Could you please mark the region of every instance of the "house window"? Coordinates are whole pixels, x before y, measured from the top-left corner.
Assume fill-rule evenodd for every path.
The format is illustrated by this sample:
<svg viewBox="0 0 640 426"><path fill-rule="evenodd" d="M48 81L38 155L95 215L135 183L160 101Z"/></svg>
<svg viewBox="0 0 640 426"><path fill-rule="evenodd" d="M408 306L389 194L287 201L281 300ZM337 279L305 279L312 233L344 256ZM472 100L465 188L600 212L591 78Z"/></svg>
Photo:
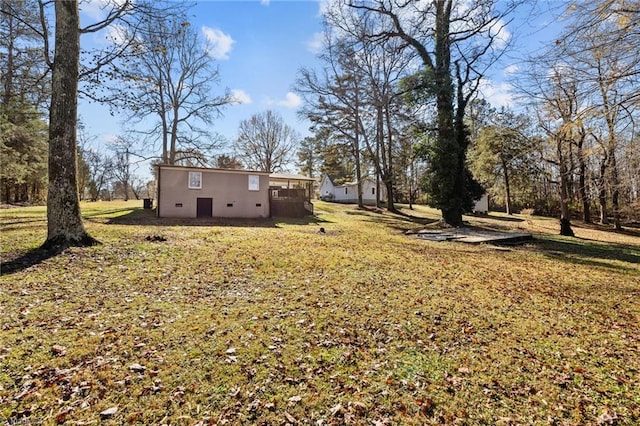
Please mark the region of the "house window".
<svg viewBox="0 0 640 426"><path fill-rule="evenodd" d="M251 191L259 191L259 175L249 175L248 178L248 190Z"/></svg>
<svg viewBox="0 0 640 426"><path fill-rule="evenodd" d="M202 187L202 172L189 172L188 187L190 189L201 189Z"/></svg>
<svg viewBox="0 0 640 426"><path fill-rule="evenodd" d="M375 195L375 188L372 188L372 193L371 191L372 195Z"/></svg>

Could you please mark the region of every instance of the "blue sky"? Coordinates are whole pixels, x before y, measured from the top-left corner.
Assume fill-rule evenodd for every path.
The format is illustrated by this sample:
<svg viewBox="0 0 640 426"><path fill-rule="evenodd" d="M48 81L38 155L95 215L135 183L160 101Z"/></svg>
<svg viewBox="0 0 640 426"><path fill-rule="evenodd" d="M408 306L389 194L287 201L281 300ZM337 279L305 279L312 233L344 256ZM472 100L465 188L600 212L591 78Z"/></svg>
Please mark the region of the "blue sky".
<svg viewBox="0 0 640 426"><path fill-rule="evenodd" d="M235 138L240 121L249 118L254 114L271 109L281 114L285 122L296 129L303 137L309 134L307 121L299 119L296 113L301 99L292 91L298 69L303 66L315 66L318 36L321 31L321 2L315 1L207 1L199 2L191 11L191 23L214 47L212 53L220 72L220 84L214 87L214 94L221 94L225 88L230 89L239 102L224 109L224 116L216 120L212 130L222 135L231 143ZM93 146L99 149L113 139L121 130L123 117L110 117L108 107L81 100L79 111L90 135L94 136ZM99 15L99 11L89 7L80 17L88 22ZM80 42L85 43L94 42L89 35Z"/></svg>
<svg viewBox="0 0 640 426"><path fill-rule="evenodd" d="M220 71L221 82L214 92L220 94L226 88L230 89L240 102L224 109L224 116L216 121L212 130L222 135L231 143L235 139L240 121L249 118L254 114L271 109L281 114L287 124L293 127L303 136L309 135L309 123L297 116L296 111L300 105L300 99L293 92L293 87L299 67L315 67L319 65L316 58L319 36L322 30L321 10L325 4L325 0L290 1L282 0L220 1L200 1L191 11L191 23L214 46L213 53ZM526 50L540 49L542 40L549 39L554 25L552 15L530 15L527 10L521 10L505 31L504 37L510 39L515 37L518 53L507 55L492 70L491 79L481 85L482 94L495 106L513 104L508 77L519 70L518 58ZM81 101L80 114L94 140L93 147L100 149L122 132L121 125L123 118L110 116L108 107ZM99 4L106 0L94 0L85 6L80 18L86 23L99 16ZM81 41L83 45L94 42L90 37L101 37L90 35Z"/></svg>
<svg viewBox="0 0 640 426"><path fill-rule="evenodd" d="M233 94L244 103L226 108L225 117L220 120L218 131L228 138L233 139L237 131L239 121L248 118L255 113L270 109L278 111L288 124L304 134L308 134L308 123L300 120L296 115L296 110L300 105L300 99L292 90L298 69L303 66L312 66L315 62L314 41L317 33L321 31L320 3L312 1L279 1L270 3L254 1L209 1L199 3L195 10L196 18L193 24L209 37L209 41L220 46L226 53L217 57L221 75L221 84L231 89Z"/></svg>

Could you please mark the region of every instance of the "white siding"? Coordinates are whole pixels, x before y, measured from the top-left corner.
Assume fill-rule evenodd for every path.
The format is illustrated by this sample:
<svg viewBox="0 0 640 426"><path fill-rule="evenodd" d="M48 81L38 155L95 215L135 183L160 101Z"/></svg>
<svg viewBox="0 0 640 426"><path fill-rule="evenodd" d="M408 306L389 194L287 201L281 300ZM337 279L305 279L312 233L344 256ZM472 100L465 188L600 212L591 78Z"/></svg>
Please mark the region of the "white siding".
<svg viewBox="0 0 640 426"><path fill-rule="evenodd" d="M334 196L335 198L335 188L331 182L331 181L325 174L322 179L321 184L319 190L319 195L321 199L327 197Z"/></svg>
<svg viewBox="0 0 640 426"><path fill-rule="evenodd" d="M487 214L489 209L488 204L488 196L487 194L483 194L481 198L475 203L474 210L475 213L480 213Z"/></svg>
<svg viewBox="0 0 640 426"><path fill-rule="evenodd" d="M346 185L333 186L329 178L325 175L322 179L320 187L320 196L321 198L333 196L333 200L337 202L350 203L356 203L358 199L357 188L357 184L353 183L345 184ZM374 204L376 201L376 181L371 178L367 178L362 181L363 202L369 204ZM380 187L381 195L381 201L386 201L386 191L382 183Z"/></svg>

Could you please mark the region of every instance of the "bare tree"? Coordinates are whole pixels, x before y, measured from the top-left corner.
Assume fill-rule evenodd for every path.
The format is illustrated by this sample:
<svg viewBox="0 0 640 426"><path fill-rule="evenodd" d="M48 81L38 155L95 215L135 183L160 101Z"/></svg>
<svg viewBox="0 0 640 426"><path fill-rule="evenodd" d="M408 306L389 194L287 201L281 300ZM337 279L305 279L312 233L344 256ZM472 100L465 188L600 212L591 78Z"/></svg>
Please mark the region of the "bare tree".
<svg viewBox="0 0 640 426"><path fill-rule="evenodd" d="M299 137L296 131L284 122L280 115L271 110L256 114L249 119L240 122L237 141L235 146L237 154L249 168L270 173L280 171L290 162L298 144Z"/></svg>
<svg viewBox="0 0 640 426"><path fill-rule="evenodd" d="M376 14L382 17L382 25L365 35L374 40L398 38L417 53L422 61L423 69L414 88L425 98L435 98L437 138L434 146L429 150L431 174L430 193L435 206L441 210L444 221L454 226L462 225L462 212L471 207L471 197L467 187L469 175L465 165L466 153L469 142L464 120L466 106L478 87L481 78L502 50L506 41L503 37L502 30L506 24L505 19L515 6L512 2L502 2L503 10L498 10L498 0L484 0L471 3L457 0L434 0L422 2L400 2L384 0L368 1L344 0L344 4L364 14Z"/></svg>
<svg viewBox="0 0 640 426"><path fill-rule="evenodd" d="M173 164L188 162L205 165L212 156L212 151L221 146L221 139L212 135L208 129L221 114L223 107L233 101L228 88L220 95L212 95L212 86L219 82L220 77L209 47L190 24L183 13L163 21L149 21L141 28L136 28L135 41L129 48L129 55L114 67L113 75L122 83L116 92L121 94L118 105L130 113L131 126L139 125L151 117L155 117L153 126L145 130L136 129L151 143L156 143L159 137L162 150L162 163ZM125 34L127 40L135 34Z"/></svg>
<svg viewBox="0 0 640 426"><path fill-rule="evenodd" d="M329 135L331 140L335 143L342 144L348 148L354 161L359 207L364 207L362 192L362 174L361 155L362 139L367 136L363 130L361 114L364 110L365 93L364 78L355 60L355 52L351 42L347 39L334 38L330 28L326 28L325 35L324 52L319 56L325 66L319 73L311 69L303 68L299 71L295 89L303 98L304 106L298 113L313 122L316 132Z"/></svg>
<svg viewBox="0 0 640 426"><path fill-rule="evenodd" d="M114 155L112 162L112 174L114 178L114 183L118 184L122 189L124 200L128 202L130 190L133 185L134 176L131 161L131 141L119 136L113 146Z"/></svg>
<svg viewBox="0 0 640 426"><path fill-rule="evenodd" d="M214 164L216 168L231 169L237 169L239 170L243 168L242 163L234 156L226 154L222 154L217 156Z"/></svg>
<svg viewBox="0 0 640 426"><path fill-rule="evenodd" d="M77 111L79 83L82 78L90 79L93 86L102 84L98 77L101 71L119 55L126 43L115 44L102 52L92 52L91 59L80 68L80 35L98 32L117 22L125 26L135 26L148 19L156 19L162 14L172 12L175 8L156 2L147 2L143 0L135 2L129 0L105 3L105 18L99 21L81 28L79 13L79 0L54 2L55 30L53 59L49 54L49 29L46 23L46 7L51 3L39 0L42 27L40 33L44 46L43 50L46 64L51 70L51 97L49 121L49 185L47 201L47 222L48 226L47 239L43 245L44 249L74 245L92 245L98 242L85 231L80 210L77 182L77 163L76 159L77 143Z"/></svg>
<svg viewBox="0 0 640 426"><path fill-rule="evenodd" d="M525 91L529 99L537 102L536 108L538 123L545 133L550 146L546 156L544 160L554 165L557 170L558 186L560 202L560 235L574 236L570 222L571 218L570 203L571 177L573 172L572 155L572 148L575 144L576 139L584 138L584 129L581 123L588 109L579 92L579 82L569 68L559 65L555 65L551 57L547 63L541 58L536 58L530 62L527 80L529 87L521 90Z"/></svg>
<svg viewBox="0 0 640 426"><path fill-rule="evenodd" d="M367 31L367 23L354 26L355 34L360 36L358 51L356 57L364 75L366 75L367 95L367 102L375 112L369 114L370 121L375 121L365 126L365 119L360 121L363 131L366 135L366 126L375 129L375 137L364 137L365 147L374 161L376 174L386 187L387 195L387 209L393 212L397 211L394 204L396 183L395 162L395 153L401 144L402 133L409 117L401 97L402 92L401 83L406 76L414 56L412 52L402 48L402 41L394 38L389 39L382 43L373 42L368 37L362 37ZM377 204L380 204L378 189L377 193ZM370 142L375 138L375 146Z"/></svg>
<svg viewBox="0 0 640 426"><path fill-rule="evenodd" d="M632 23L640 19L640 4L621 2L610 0L601 0L588 5L576 15L569 8L569 17L574 19L554 48L559 54L568 57L575 73L581 84L581 92L590 102L592 106L588 119L592 135L596 139L600 154L598 185L601 224L608 224L607 188L610 192L614 226L621 230L619 197L621 187L619 163L623 138L632 134L631 129L637 116L637 107L640 100L640 85L638 77L640 73L640 35Z"/></svg>
<svg viewBox="0 0 640 426"><path fill-rule="evenodd" d="M106 154L102 154L95 150L89 149L82 150L83 161L87 166L89 174L88 185L89 196L91 201L98 201L98 200L105 189L110 186L113 179L113 158Z"/></svg>

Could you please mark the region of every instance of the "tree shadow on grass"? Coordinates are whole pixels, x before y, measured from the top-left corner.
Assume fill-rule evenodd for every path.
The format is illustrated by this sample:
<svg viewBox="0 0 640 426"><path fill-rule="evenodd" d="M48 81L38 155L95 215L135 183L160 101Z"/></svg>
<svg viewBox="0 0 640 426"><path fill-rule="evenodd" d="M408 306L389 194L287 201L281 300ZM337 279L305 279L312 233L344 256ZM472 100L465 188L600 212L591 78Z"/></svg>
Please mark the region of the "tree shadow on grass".
<svg viewBox="0 0 640 426"><path fill-rule="evenodd" d="M155 210L138 208L133 210L126 214L111 218L106 219L106 224L138 226L162 226L166 227L179 226L201 226L206 227L217 226L267 228L278 228L280 224L305 225L310 225L330 222L316 216L308 216L300 218L279 217L265 218L171 218L156 217ZM87 217L89 221L94 220L104 222L103 219Z"/></svg>
<svg viewBox="0 0 640 426"><path fill-rule="evenodd" d="M616 264L609 263L609 261L617 261L634 265L640 264L640 248L632 246L620 244L604 243L588 239L580 238L575 238L562 240L546 237L544 238L536 237L530 245L534 250L541 252L546 256L564 262L599 267L637 271L637 268L631 266L627 267Z"/></svg>
<svg viewBox="0 0 640 426"><path fill-rule="evenodd" d="M571 226L575 228L579 228L600 231L607 232L634 237L640 237L640 226L633 224L623 224L623 228L618 230L609 225L605 225L593 223L572 222Z"/></svg>
<svg viewBox="0 0 640 426"><path fill-rule="evenodd" d="M362 216L363 220L378 224L381 224L400 232L405 232L414 228L417 226L424 226L438 222L440 220L411 215L401 210L394 212L390 212L384 209L373 207L369 207L365 206L365 207L345 211L344 214L355 216Z"/></svg>
<svg viewBox="0 0 640 426"><path fill-rule="evenodd" d="M438 221L438 219L427 218L410 214L404 209L397 209L394 213L384 208L380 208L372 206L365 206L363 207L356 207L351 210L346 210L344 213L348 215L359 215L368 217L376 220L380 218L389 217L390 219L419 224L429 224ZM373 216L375 214L381 215L379 217Z"/></svg>
<svg viewBox="0 0 640 426"><path fill-rule="evenodd" d="M123 212L143 211L144 209L128 207L116 209L107 210L103 210L84 212L82 214L83 218L86 219L98 218L102 216L107 216Z"/></svg>
<svg viewBox="0 0 640 426"><path fill-rule="evenodd" d="M484 214L477 213L473 214L469 214L469 216L475 217L481 219L486 219L498 222L525 222L525 220L524 219L511 216L498 216L490 214Z"/></svg>
<svg viewBox="0 0 640 426"><path fill-rule="evenodd" d="M46 249L40 247L31 250L23 254L16 258L0 263L0 275L9 275L26 269L32 266L34 266L60 254L64 251L66 247L60 246L56 246Z"/></svg>

